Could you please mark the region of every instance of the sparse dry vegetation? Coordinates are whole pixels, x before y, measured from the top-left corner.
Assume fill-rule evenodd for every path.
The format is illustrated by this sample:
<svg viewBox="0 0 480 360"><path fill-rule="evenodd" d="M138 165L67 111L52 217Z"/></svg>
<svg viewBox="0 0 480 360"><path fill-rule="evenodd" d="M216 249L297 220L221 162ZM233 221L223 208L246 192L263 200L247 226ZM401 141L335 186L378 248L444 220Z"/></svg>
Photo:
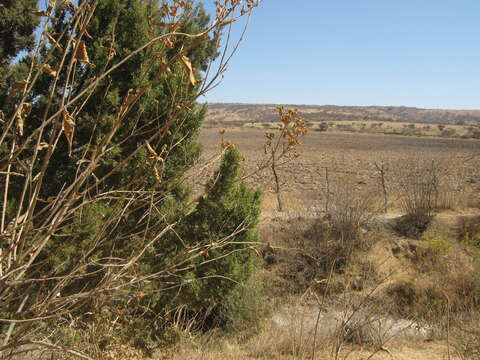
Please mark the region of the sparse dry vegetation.
<svg viewBox="0 0 480 360"><path fill-rule="evenodd" d="M17 53L12 50L0 65L0 101L0 318L0 359L226 359L477 359L480 355L480 196L479 111L426 110L398 107L281 107L212 104L206 127L201 125L207 109L195 101L217 84L234 52L219 54L221 33L260 4L254 0L216 1L216 15L211 21L202 7L186 1L171 0L154 7L152 2L90 1L49 1L45 10L29 11L24 21L41 18L42 32L33 50L33 26L18 38L18 49L31 50L18 63L10 62Z"/></svg>
<svg viewBox="0 0 480 360"><path fill-rule="evenodd" d="M288 326L291 330L286 337L267 321L259 335L266 345L253 354L246 352L248 345L237 344L233 353L260 358L310 359L314 348L316 358L358 358L364 350L364 358L389 357L389 351L397 358L405 356L401 349L408 343L417 349L406 358L440 359L448 355L452 358L474 358L475 341L474 322L467 314L479 311L477 254L474 249L478 212L477 154L476 145L468 141L435 140L400 137L328 134L312 132L302 142L300 159L293 166L281 170L287 212L277 213L273 183L266 173L251 180L262 184L266 191L260 232L265 245L262 254L272 287L270 293L275 300L275 313L291 313L292 319ZM257 168L260 158L252 148L256 137L262 137L262 130L227 128L226 135L241 148L246 149L246 172ZM404 231L397 230L408 212L427 220L419 226L411 221L404 223ZM207 147L215 141L214 130L205 128L202 136ZM333 328L340 332L324 333L333 311L338 322ZM317 340L308 329L318 316L320 325ZM352 312L362 315L347 326L340 320ZM439 346L432 354L425 350L425 343ZM380 318L387 326L380 331L377 324ZM470 331L469 336L460 337L461 330ZM389 201L385 214L385 193ZM460 356L461 345L466 352Z"/></svg>

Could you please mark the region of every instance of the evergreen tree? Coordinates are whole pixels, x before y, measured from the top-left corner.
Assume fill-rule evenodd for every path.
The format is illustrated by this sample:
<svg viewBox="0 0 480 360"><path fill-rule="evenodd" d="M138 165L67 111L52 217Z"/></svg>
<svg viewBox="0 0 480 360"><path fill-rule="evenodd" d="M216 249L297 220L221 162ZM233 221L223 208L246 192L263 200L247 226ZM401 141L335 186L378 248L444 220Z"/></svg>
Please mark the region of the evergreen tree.
<svg viewBox="0 0 480 360"><path fill-rule="evenodd" d="M14 73L21 71L12 67L12 61L24 51L30 50L34 43L34 31L39 22L39 18L31 12L36 9L37 0L5 0L0 3L0 109L3 108L2 104L4 103L8 88L15 80L19 80L21 76L18 73L16 77Z"/></svg>
<svg viewBox="0 0 480 360"><path fill-rule="evenodd" d="M189 304L188 310L196 315L201 314L206 326L224 325L226 321L224 315L227 310L228 298L234 295L236 290L242 287L249 277L254 267L252 252L248 250L258 242L258 234L255 227L260 213L260 192L253 190L239 179L239 174L241 163L241 156L238 150L234 148L226 151L224 155L219 169L206 185L206 194L200 198L195 210L187 216L177 230L178 235L185 243L186 249L203 246L203 256L196 258L189 263L189 269L184 275L183 285L180 292L176 293L174 298L164 298L170 305L177 304Z"/></svg>
<svg viewBox="0 0 480 360"><path fill-rule="evenodd" d="M158 210L167 216L150 230L150 236L163 229L165 222L173 222L188 211L187 199L190 191L182 182L183 174L201 154L197 136L207 108L194 102L197 89L189 85L188 76L183 65L176 60L162 77L156 78L163 64L170 62L178 53L175 47L188 47L190 42L178 37L170 50L162 43L142 51L110 74L107 80L99 84L94 93L85 98L83 107L76 117L75 134L71 145L66 136L60 136L57 150L49 161L40 195L42 200L54 196L67 184L75 180L77 165L103 145L106 133L116 124L119 110L130 91L149 85L148 89L122 120L122 125L109 144L111 149L95 170L95 178L102 179L89 194L92 198L102 192L117 191L157 191ZM30 99L34 108L25 127L25 134L31 133L40 123L49 99L49 92L56 80L60 92L68 85L68 90L74 97L103 72L146 43L167 30L151 24L160 21L160 9L143 0L104 0L99 3L87 28L89 36L84 38L89 60L94 66L77 64L73 82L67 80L68 74L62 73L57 80L48 73L42 74ZM77 234L67 241L65 235L53 239L45 256L47 266L63 273L67 272L75 263L80 244L86 249L96 240L105 243L91 257L113 256L110 242L103 238L103 224L98 222L98 218L106 218L122 209L126 201L109 199L84 206L79 219L75 218L63 230L68 234ZM145 224L140 221L146 208L137 208L108 231L110 238L129 238L129 240L115 245L115 256L126 256L134 248L143 245L144 239L128 236L134 227L141 231ZM213 38L193 46L186 54L195 69L202 69L216 54ZM183 31L194 33L201 31L207 26L209 18L200 3L182 23ZM57 6L51 33L56 34L68 33L75 11L63 6ZM60 65L62 52L53 52L53 58L46 48L44 52L44 62L54 69ZM164 162L152 161L145 141ZM55 97L51 100L51 113L60 107L60 100ZM68 39L64 37L58 40L60 48L66 48ZM55 253L64 265L59 266L50 253ZM155 58L154 53L162 53L160 58ZM21 190L21 184L18 184L17 195ZM45 133L45 142L50 134ZM183 109L178 104L186 104Z"/></svg>

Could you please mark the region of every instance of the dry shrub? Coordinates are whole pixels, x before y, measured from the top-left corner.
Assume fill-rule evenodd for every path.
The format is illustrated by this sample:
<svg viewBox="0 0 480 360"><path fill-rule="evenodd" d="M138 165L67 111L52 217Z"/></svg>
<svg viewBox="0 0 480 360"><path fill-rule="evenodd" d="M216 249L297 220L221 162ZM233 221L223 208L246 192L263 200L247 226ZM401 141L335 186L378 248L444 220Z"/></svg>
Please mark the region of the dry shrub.
<svg viewBox="0 0 480 360"><path fill-rule="evenodd" d="M331 191L331 198L329 206L327 210L327 216L332 236L332 243L329 247L329 251L332 257L341 265L346 264L350 258L353 251L361 245L364 239L364 235L367 231L375 214L375 210L374 197L372 193L359 188L350 180L343 179L332 186Z"/></svg>
<svg viewBox="0 0 480 360"><path fill-rule="evenodd" d="M321 279L326 277L329 270L323 257L325 244L329 244L329 231L328 224L316 219L295 218L286 220L280 219L275 219L262 232L262 239L267 245L263 250L263 256L266 266L272 273L276 273L284 282L281 289L279 289L279 293L302 293L313 284L315 279Z"/></svg>
<svg viewBox="0 0 480 360"><path fill-rule="evenodd" d="M270 273L275 274L280 278L275 281L275 294L281 296L286 294L303 294L307 289L312 288L321 293L327 291L333 294L338 294L349 288L359 290L370 284L377 277L374 265L365 259L357 259L350 251L360 251L367 246L371 237L370 234L361 234L360 238L355 238L351 247L347 241L342 241L333 233L330 222L324 219L316 219L297 218L287 220L277 219L270 223L262 232L263 241L267 244L262 252L266 267ZM325 279L331 278L328 284Z"/></svg>
<svg viewBox="0 0 480 360"><path fill-rule="evenodd" d="M475 360L480 358L480 329L477 327L480 322L480 315L476 310L459 317L455 318L451 326L450 333L451 331L452 344L455 350L456 355L462 360Z"/></svg>
<svg viewBox="0 0 480 360"><path fill-rule="evenodd" d="M477 309L480 303L475 283L475 274L471 271L465 271L465 269L455 268L443 273L430 274L419 278L411 278L395 282L388 286L385 293L393 304L392 310L392 314L408 318L413 318L424 320L432 324L443 325L447 312L456 316Z"/></svg>
<svg viewBox="0 0 480 360"><path fill-rule="evenodd" d="M439 165L434 160L429 163L423 161L419 161L407 166L404 170L404 175L400 182L400 189L401 193L400 200L400 205L402 210L406 215L401 218L396 226L396 230L401 234L410 237L419 237L427 228L430 222L438 209L439 201L441 179L443 172Z"/></svg>
<svg viewBox="0 0 480 360"><path fill-rule="evenodd" d="M299 217L292 219L274 219L262 232L263 241L268 244L263 251L263 256L267 267L273 271L286 281L287 292L302 293L311 286L320 291L326 290L324 279L328 278L332 272L337 273L343 273L353 254L357 250L365 249L371 237L369 233L372 218L375 214L373 198L369 192L361 191L355 187L351 181L346 181L335 185L331 189L331 198L329 210L326 216L313 219ZM338 281L335 277L329 285L329 290L335 293L343 291L347 286L344 281ZM360 279L356 287L362 287ZM363 268L361 272L372 272Z"/></svg>
<svg viewBox="0 0 480 360"><path fill-rule="evenodd" d="M457 230L457 235L459 240L462 241L471 246L480 248L480 216L466 216L460 218L458 223Z"/></svg>
<svg viewBox="0 0 480 360"><path fill-rule="evenodd" d="M396 313L402 316L409 315L414 307L418 302L419 298L417 290L415 285L412 280L404 280L393 283L389 286L386 291L386 295L394 301Z"/></svg>

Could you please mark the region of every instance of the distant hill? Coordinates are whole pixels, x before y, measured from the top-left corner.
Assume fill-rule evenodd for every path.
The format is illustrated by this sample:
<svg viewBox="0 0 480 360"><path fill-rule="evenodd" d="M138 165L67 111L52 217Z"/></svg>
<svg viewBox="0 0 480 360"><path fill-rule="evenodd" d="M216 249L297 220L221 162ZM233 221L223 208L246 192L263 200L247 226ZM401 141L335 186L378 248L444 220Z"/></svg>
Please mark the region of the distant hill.
<svg viewBox="0 0 480 360"><path fill-rule="evenodd" d="M422 123L427 124L468 125L480 125L480 110L454 110L424 109L411 107L379 106L370 106L362 107L358 106L308 105L287 105L299 109L303 118L307 120L316 122L323 121L368 121ZM224 123L271 122L276 121L278 117L276 109L277 105L267 104L210 103L207 118L207 123Z"/></svg>

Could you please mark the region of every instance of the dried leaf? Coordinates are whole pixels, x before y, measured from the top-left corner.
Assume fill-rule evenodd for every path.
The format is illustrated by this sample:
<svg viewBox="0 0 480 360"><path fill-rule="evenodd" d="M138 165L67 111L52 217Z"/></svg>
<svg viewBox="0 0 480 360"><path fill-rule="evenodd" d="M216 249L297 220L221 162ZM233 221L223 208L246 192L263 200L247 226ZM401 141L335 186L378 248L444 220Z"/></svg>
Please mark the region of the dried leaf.
<svg viewBox="0 0 480 360"><path fill-rule="evenodd" d="M27 84L27 82L25 81L18 81L13 84L12 89L8 95L8 98L12 98L14 96L18 93L22 91L23 92Z"/></svg>
<svg viewBox="0 0 480 360"><path fill-rule="evenodd" d="M113 47L109 47L103 46L102 47L104 50L108 51L108 59L110 60L117 55L116 51Z"/></svg>
<svg viewBox="0 0 480 360"><path fill-rule="evenodd" d="M157 168L156 167L156 166L153 167L155 175L155 176L158 182L161 182L161 178Z"/></svg>
<svg viewBox="0 0 480 360"><path fill-rule="evenodd" d="M117 53L116 53L115 49L111 48L109 52L108 57L109 60L113 59L113 57L115 57Z"/></svg>
<svg viewBox="0 0 480 360"><path fill-rule="evenodd" d="M5 123L5 116L2 110L0 110L0 123Z"/></svg>
<svg viewBox="0 0 480 360"><path fill-rule="evenodd" d="M179 110L187 110L191 111L191 108L189 107L185 104L177 104L176 107Z"/></svg>
<svg viewBox="0 0 480 360"><path fill-rule="evenodd" d="M64 110L63 115L63 122L62 129L67 140L68 146L68 151L69 155L71 155L72 149L73 138L75 127L75 119L67 112L69 111Z"/></svg>
<svg viewBox="0 0 480 360"><path fill-rule="evenodd" d="M232 23L236 21L236 19L232 19L228 20L222 21L221 25L227 25Z"/></svg>
<svg viewBox="0 0 480 360"><path fill-rule="evenodd" d="M82 39L78 44L76 48L75 55L75 59L86 64L90 65L94 66L92 65L94 64L90 63L85 43Z"/></svg>
<svg viewBox="0 0 480 360"><path fill-rule="evenodd" d="M227 150L235 148L236 146L235 144L229 141L222 141L221 146L224 150Z"/></svg>
<svg viewBox="0 0 480 360"><path fill-rule="evenodd" d="M176 22L167 23L163 22L157 22L159 23L155 23L154 25L162 27L165 27L171 29L176 28L174 27L178 26L178 23Z"/></svg>
<svg viewBox="0 0 480 360"><path fill-rule="evenodd" d="M120 117L123 117L129 109L131 105L132 105L146 92L147 88L146 86L135 89L129 89L129 90L126 97L123 102L120 108Z"/></svg>
<svg viewBox="0 0 480 360"><path fill-rule="evenodd" d="M37 147L37 150L40 151L44 149L49 148L50 145L49 144L45 142L41 142Z"/></svg>
<svg viewBox="0 0 480 360"><path fill-rule="evenodd" d="M69 0L63 0L62 3L64 7L72 11L76 11L78 9L74 6L73 6Z"/></svg>
<svg viewBox="0 0 480 360"><path fill-rule="evenodd" d="M30 113L32 108L32 104L30 103L23 103L19 105L19 110L17 113L15 120L17 130L20 136L23 136L24 124L26 118Z"/></svg>
<svg viewBox="0 0 480 360"><path fill-rule="evenodd" d="M190 82L194 87L196 84L196 80L192 66L190 59L186 56L182 55L180 58L183 64L189 72L189 78Z"/></svg>
<svg viewBox="0 0 480 360"><path fill-rule="evenodd" d="M165 42L165 46L170 49L172 49L174 47L174 43L169 39L166 39Z"/></svg>
<svg viewBox="0 0 480 360"><path fill-rule="evenodd" d="M57 76L57 71L52 68L49 64L42 64L39 66L42 71L54 77Z"/></svg>

